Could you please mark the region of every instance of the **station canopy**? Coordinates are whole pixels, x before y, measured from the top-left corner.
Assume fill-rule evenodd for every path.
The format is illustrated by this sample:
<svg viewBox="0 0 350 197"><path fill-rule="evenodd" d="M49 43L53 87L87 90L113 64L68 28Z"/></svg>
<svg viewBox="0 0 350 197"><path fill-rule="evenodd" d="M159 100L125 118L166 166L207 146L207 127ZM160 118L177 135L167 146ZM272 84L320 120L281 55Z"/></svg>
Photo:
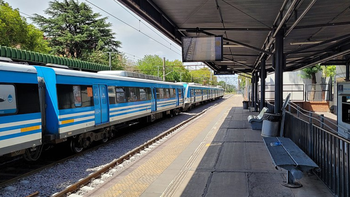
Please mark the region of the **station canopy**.
<svg viewBox="0 0 350 197"><path fill-rule="evenodd" d="M350 0L344 0L257 0L118 0L151 24L165 35L181 46L183 37L223 36L223 59L219 61L214 60L204 61L216 74L251 73L259 69L261 59L266 57L266 68L269 73L275 71L272 66L275 37L278 32L283 31L284 43L283 50L286 60L285 71L291 71L321 63L328 65L345 65L350 53Z"/></svg>

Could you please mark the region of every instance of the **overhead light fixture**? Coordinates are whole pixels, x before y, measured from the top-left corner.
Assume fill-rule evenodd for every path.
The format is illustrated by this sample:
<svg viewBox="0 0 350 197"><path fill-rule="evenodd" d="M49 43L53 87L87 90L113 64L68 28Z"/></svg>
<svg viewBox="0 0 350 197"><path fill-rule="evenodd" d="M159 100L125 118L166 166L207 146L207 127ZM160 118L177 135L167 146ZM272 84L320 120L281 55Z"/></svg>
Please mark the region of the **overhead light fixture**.
<svg viewBox="0 0 350 197"><path fill-rule="evenodd" d="M234 63L234 61L221 61L221 63Z"/></svg>
<svg viewBox="0 0 350 197"><path fill-rule="evenodd" d="M228 48L235 48L244 47L242 45L234 44L224 44L223 47Z"/></svg>
<svg viewBox="0 0 350 197"><path fill-rule="evenodd" d="M306 42L292 42L289 44L293 46L294 45L309 45L318 44L324 41L308 41Z"/></svg>

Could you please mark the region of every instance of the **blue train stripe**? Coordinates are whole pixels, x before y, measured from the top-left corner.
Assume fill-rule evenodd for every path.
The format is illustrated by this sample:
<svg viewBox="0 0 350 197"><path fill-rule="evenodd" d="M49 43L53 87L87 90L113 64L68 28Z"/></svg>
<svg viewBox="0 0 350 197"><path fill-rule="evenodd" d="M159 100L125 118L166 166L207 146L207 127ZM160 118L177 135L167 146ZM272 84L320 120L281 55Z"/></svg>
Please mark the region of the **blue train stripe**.
<svg viewBox="0 0 350 197"><path fill-rule="evenodd" d="M129 109L131 108L119 110L114 110L112 113L112 110L110 114L113 115L121 113L130 112L132 112L142 110L147 110L147 109L151 110L151 106L147 106L145 107L137 108Z"/></svg>
<svg viewBox="0 0 350 197"><path fill-rule="evenodd" d="M41 126L41 123L42 122L35 122L30 124L21 124L21 122L19 122L19 124L15 126L6 127L0 128L0 135L1 135L5 132L11 130L15 130L24 128L29 127L37 126ZM40 123L39 125L38 123L39 123Z"/></svg>
<svg viewBox="0 0 350 197"><path fill-rule="evenodd" d="M80 114L81 115L77 114L72 114L69 116L67 116L63 118L62 119L61 115L59 121L63 121L68 120L80 118L91 117L93 117L91 116L95 117L94 114L95 112L94 111L92 112L82 114L84 115Z"/></svg>
<svg viewBox="0 0 350 197"><path fill-rule="evenodd" d="M5 140L13 138L15 138L19 137L33 134L37 133L41 133L42 130L40 129L36 130L26 132L22 132L8 135L4 136L0 136L0 140Z"/></svg>
<svg viewBox="0 0 350 197"><path fill-rule="evenodd" d="M138 105L133 105L121 106L117 105L111 106L110 111L112 111L124 109L130 109L132 106L132 108L146 106L151 106L151 103L149 102L144 104Z"/></svg>
<svg viewBox="0 0 350 197"><path fill-rule="evenodd" d="M87 122L93 121L95 120L95 116L88 116L90 117L79 118L71 119L74 121L65 123L62 124L63 121L60 121L60 128L61 128L74 125L77 124L79 124Z"/></svg>
<svg viewBox="0 0 350 197"><path fill-rule="evenodd" d="M60 134L69 132L74 130L81 129L93 126L95 125L95 121L94 120L92 121L85 121L81 123L77 124L72 124L72 125L59 128L59 130Z"/></svg>
<svg viewBox="0 0 350 197"><path fill-rule="evenodd" d="M41 114L39 113L34 113L30 114L23 114L17 115L1 116L0 123L0 128L6 127L8 126L3 126L7 124L12 124L14 122L23 122L20 124L26 124L25 120L26 121L30 121L37 120L38 122L41 121Z"/></svg>
<svg viewBox="0 0 350 197"><path fill-rule="evenodd" d="M150 114L151 112L151 110L146 110L148 111L141 111L132 113L120 114L111 117L111 121L119 120L124 118L133 117L139 115Z"/></svg>
<svg viewBox="0 0 350 197"><path fill-rule="evenodd" d="M64 111L60 111L59 119L61 119L77 116L90 115L95 113L95 112L94 108L93 110L89 110L89 111L84 110L83 112L71 111L70 112Z"/></svg>
<svg viewBox="0 0 350 197"><path fill-rule="evenodd" d="M111 114L110 118L111 117L115 117L124 115L129 114L131 115L138 112L149 112L152 110L148 109L150 110L144 109L136 109L138 110L134 110L131 112L120 112Z"/></svg>

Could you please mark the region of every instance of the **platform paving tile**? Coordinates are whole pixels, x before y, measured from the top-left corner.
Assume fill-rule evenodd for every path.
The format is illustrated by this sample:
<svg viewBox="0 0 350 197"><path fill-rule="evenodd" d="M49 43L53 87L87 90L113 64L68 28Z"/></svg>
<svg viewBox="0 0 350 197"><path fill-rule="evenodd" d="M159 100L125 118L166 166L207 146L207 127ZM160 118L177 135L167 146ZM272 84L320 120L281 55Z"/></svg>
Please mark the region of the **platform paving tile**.
<svg viewBox="0 0 350 197"><path fill-rule="evenodd" d="M209 183L208 191L206 192L206 196L237 196L248 196L248 189L246 184L244 184L248 181L246 180L247 178L245 173L236 173L224 172L226 173L218 172L214 172Z"/></svg>
<svg viewBox="0 0 350 197"><path fill-rule="evenodd" d="M203 196L203 192L204 192L207 186L207 181L212 174L210 171L196 171L191 178L185 189L182 193L181 196L186 197L198 197Z"/></svg>
<svg viewBox="0 0 350 197"><path fill-rule="evenodd" d="M247 196L258 197L290 197L294 196L291 189L281 186L282 181L285 180L284 175L285 174L279 173L263 173L256 172L252 173L247 173L248 181L248 187L249 195L245 195Z"/></svg>

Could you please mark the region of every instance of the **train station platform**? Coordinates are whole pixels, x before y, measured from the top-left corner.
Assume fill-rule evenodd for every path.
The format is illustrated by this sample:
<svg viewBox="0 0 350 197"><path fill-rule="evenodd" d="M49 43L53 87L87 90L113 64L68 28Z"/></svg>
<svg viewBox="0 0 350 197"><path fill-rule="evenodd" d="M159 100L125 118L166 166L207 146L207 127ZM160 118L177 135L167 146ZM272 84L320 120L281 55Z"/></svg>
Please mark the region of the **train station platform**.
<svg viewBox="0 0 350 197"><path fill-rule="evenodd" d="M142 196L146 197L165 196L181 196L190 197L205 196L210 197L237 196L241 197L246 196L253 197L282 196L307 197L320 196L324 197L333 196L326 186L315 175L307 174L299 181L304 187L292 189L282 186L283 181L286 181L287 172L280 169L276 170L261 137L261 131L251 129L246 116L257 113L242 109L242 95L235 95L226 99L214 107L190 124L184 127L173 136L141 158L136 162L87 195L92 197L99 196L105 197L120 196Z"/></svg>

